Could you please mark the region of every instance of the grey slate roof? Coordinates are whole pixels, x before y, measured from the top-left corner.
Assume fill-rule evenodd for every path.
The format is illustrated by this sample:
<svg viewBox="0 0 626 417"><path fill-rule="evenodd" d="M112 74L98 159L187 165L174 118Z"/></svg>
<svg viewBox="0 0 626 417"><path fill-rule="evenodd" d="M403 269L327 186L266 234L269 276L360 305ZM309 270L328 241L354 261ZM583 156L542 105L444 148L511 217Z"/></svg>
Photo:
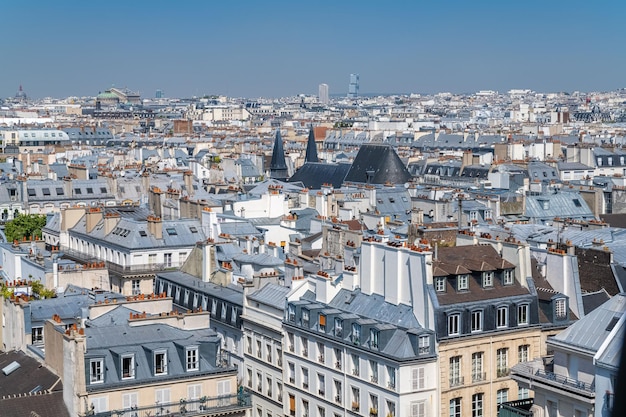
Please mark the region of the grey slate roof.
<svg viewBox="0 0 626 417"><path fill-rule="evenodd" d="M284 306L287 294L290 292L290 288L272 283L268 283L258 290L247 296L249 300L272 306L279 308L283 308Z"/></svg>
<svg viewBox="0 0 626 417"><path fill-rule="evenodd" d="M302 183L305 187L312 189L321 189L323 184L330 184L335 188L340 188L351 166L350 164L341 163L335 164L331 163L311 162L307 162L295 172L293 176L288 179L290 183L298 182Z"/></svg>
<svg viewBox="0 0 626 417"><path fill-rule="evenodd" d="M611 332L612 328L610 325L614 318L621 318L626 310L626 295L622 293L615 296L569 327L552 338L550 340L559 345L572 346L585 350L592 354L598 351Z"/></svg>

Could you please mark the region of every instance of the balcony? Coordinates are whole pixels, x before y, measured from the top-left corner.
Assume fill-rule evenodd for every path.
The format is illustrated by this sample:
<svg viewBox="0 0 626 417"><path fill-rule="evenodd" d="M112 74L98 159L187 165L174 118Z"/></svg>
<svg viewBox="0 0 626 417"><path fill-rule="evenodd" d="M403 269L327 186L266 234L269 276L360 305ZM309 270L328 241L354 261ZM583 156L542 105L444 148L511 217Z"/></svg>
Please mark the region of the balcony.
<svg viewBox="0 0 626 417"><path fill-rule="evenodd" d="M289 376L289 382L293 384L295 383L295 377L291 376L290 378Z"/></svg>
<svg viewBox="0 0 626 417"><path fill-rule="evenodd" d="M352 372L352 375L355 376L359 376L360 372L358 368L354 368Z"/></svg>
<svg viewBox="0 0 626 417"><path fill-rule="evenodd" d="M309 387L309 386L308 382L303 382L302 387L304 389L308 389Z"/></svg>
<svg viewBox="0 0 626 417"><path fill-rule="evenodd" d="M321 389L317 391L319 392L318 393L320 397L324 397L325 395L325 391Z"/></svg>
<svg viewBox="0 0 626 417"><path fill-rule="evenodd" d="M359 411L360 407L360 406L359 402L355 401L353 401L352 404L352 411L357 412Z"/></svg>
<svg viewBox="0 0 626 417"><path fill-rule="evenodd" d="M452 389L452 387L456 387L464 385L464 377L460 376L456 376L449 379L449 385Z"/></svg>
<svg viewBox="0 0 626 417"><path fill-rule="evenodd" d="M372 375L370 379L372 383L378 383L378 376L374 375Z"/></svg>
<svg viewBox="0 0 626 417"><path fill-rule="evenodd" d="M534 384L540 383L547 387L560 391L569 391L573 393L579 394L590 399L595 398L595 383L585 382L559 374L545 370L541 360L536 361L521 363L514 366L511 370L511 375L514 380L527 382L532 380Z"/></svg>
<svg viewBox="0 0 626 417"><path fill-rule="evenodd" d="M340 395L336 395L335 397L335 401L337 404L341 404L341 397Z"/></svg>
<svg viewBox="0 0 626 417"><path fill-rule="evenodd" d="M325 360L324 355L320 355L318 356L318 360L320 363L324 363Z"/></svg>
<svg viewBox="0 0 626 417"><path fill-rule="evenodd" d="M239 415L243 416L247 409L251 409L251 397L249 392L244 391L238 394L219 397L205 397L195 400L188 400L182 399L178 402L155 404L151 406L129 408L95 413L92 409L84 413L79 413L79 417L111 417L132 415L134 417L144 417L164 415L181 416L183 415L187 417L212 415L219 414Z"/></svg>
<svg viewBox="0 0 626 417"><path fill-rule="evenodd" d="M395 382L388 382L387 387L388 389L395 390L396 386Z"/></svg>
<svg viewBox="0 0 626 417"><path fill-rule="evenodd" d="M486 380L486 373L484 372L482 373L478 372L476 373L472 373L472 383L476 383L481 382Z"/></svg>
<svg viewBox="0 0 626 417"><path fill-rule="evenodd" d="M295 348L294 345L290 345L289 347L289 351L291 352L295 352Z"/></svg>
<svg viewBox="0 0 626 417"><path fill-rule="evenodd" d="M308 351L307 349L303 349L302 352L302 356L304 357L308 357Z"/></svg>
<svg viewBox="0 0 626 417"><path fill-rule="evenodd" d="M339 362L338 360L335 364L335 368L338 370L341 370L342 368L340 360Z"/></svg>
<svg viewBox="0 0 626 417"><path fill-rule="evenodd" d="M509 376L510 372L510 369L508 368L498 368L496 374L497 374L497 378L500 378Z"/></svg>
<svg viewBox="0 0 626 417"><path fill-rule="evenodd" d="M376 408L370 408L369 413L370 417L377 417L378 415L378 409Z"/></svg>

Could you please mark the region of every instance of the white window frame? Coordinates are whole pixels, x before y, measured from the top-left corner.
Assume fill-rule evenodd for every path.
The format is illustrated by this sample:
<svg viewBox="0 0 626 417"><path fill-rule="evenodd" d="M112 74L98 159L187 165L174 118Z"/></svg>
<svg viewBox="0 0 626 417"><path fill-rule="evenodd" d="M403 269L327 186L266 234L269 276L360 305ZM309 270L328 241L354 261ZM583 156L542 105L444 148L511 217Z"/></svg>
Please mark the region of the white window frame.
<svg viewBox="0 0 626 417"><path fill-rule="evenodd" d="M559 298L555 300L555 315L557 319L564 319L567 317L566 304L566 299L564 298Z"/></svg>
<svg viewBox="0 0 626 417"><path fill-rule="evenodd" d="M445 292L446 284L446 278L444 277L436 277L435 280L435 288L436 292Z"/></svg>
<svg viewBox="0 0 626 417"><path fill-rule="evenodd" d="M199 370L199 350L197 346L190 346L185 349L186 353L185 355L186 361L186 371L195 371Z"/></svg>
<svg viewBox="0 0 626 417"><path fill-rule="evenodd" d="M457 282L457 290L460 291L468 290L469 288L469 275L467 274L461 274L463 275L458 275Z"/></svg>
<svg viewBox="0 0 626 417"><path fill-rule="evenodd" d="M135 377L135 358L134 354L125 354L120 356L120 361L121 375L121 379L125 380L130 379L134 379ZM130 359L130 365L128 371L128 375L125 375L125 366L124 361Z"/></svg>
<svg viewBox="0 0 626 417"><path fill-rule="evenodd" d="M453 336L460 335L460 320L460 315L459 313L456 313L448 315L447 322L448 332L448 336Z"/></svg>
<svg viewBox="0 0 626 417"><path fill-rule="evenodd" d="M153 370L155 376L162 375L167 375L168 371L167 362L168 364L168 359L167 350L158 350L153 352ZM162 358L162 363L156 363L160 359L158 358Z"/></svg>
<svg viewBox="0 0 626 417"><path fill-rule="evenodd" d="M493 287L493 282L494 272L492 271L484 271L482 274L482 280L483 288Z"/></svg>
<svg viewBox="0 0 626 417"><path fill-rule="evenodd" d="M90 384L95 384L104 383L104 358L98 358L96 359L90 359Z"/></svg>
<svg viewBox="0 0 626 417"><path fill-rule="evenodd" d="M504 328L508 327L508 310L509 310L508 306L502 306L497 308L496 313L496 327L499 328Z"/></svg>
<svg viewBox="0 0 626 417"><path fill-rule="evenodd" d="M508 270L504 270L503 277L503 285L512 285L514 282L514 270L512 269L506 269Z"/></svg>
<svg viewBox="0 0 626 417"><path fill-rule="evenodd" d="M471 332L479 332L483 330L483 311L481 310L475 310L471 312Z"/></svg>
<svg viewBox="0 0 626 417"><path fill-rule="evenodd" d="M518 325L522 326L523 325L528 325L529 323L529 304L521 304L517 306L517 316Z"/></svg>

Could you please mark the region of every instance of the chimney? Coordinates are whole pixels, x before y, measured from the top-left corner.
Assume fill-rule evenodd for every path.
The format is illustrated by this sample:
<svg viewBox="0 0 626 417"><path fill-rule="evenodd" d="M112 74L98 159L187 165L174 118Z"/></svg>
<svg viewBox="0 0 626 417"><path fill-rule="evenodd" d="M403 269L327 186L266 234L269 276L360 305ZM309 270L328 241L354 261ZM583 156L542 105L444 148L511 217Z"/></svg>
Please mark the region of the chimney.
<svg viewBox="0 0 626 417"><path fill-rule="evenodd" d="M105 212L104 219L104 233L107 235L112 232L112 231L118 223L120 216L118 213L110 212Z"/></svg>
<svg viewBox="0 0 626 417"><path fill-rule="evenodd" d="M90 234L95 227L102 219L103 214L102 213L102 209L98 207L92 207L87 210L86 215L86 232Z"/></svg>
<svg viewBox="0 0 626 417"><path fill-rule="evenodd" d="M193 180L193 175L192 171L185 171L183 177L184 178L184 182L187 194L191 197L195 196L194 195Z"/></svg>
<svg viewBox="0 0 626 417"><path fill-rule="evenodd" d="M415 225L423 225L424 213L422 208L416 208L418 209L413 208L411 211L411 223Z"/></svg>
<svg viewBox="0 0 626 417"><path fill-rule="evenodd" d="M163 238L162 229L162 224L161 219L160 217L152 216L148 216L147 220L149 232L157 239L161 239Z"/></svg>
<svg viewBox="0 0 626 417"><path fill-rule="evenodd" d="M154 186L149 189L148 198L148 207L151 211L155 213L155 216L160 218L162 214L161 212L162 208L162 190L158 187Z"/></svg>

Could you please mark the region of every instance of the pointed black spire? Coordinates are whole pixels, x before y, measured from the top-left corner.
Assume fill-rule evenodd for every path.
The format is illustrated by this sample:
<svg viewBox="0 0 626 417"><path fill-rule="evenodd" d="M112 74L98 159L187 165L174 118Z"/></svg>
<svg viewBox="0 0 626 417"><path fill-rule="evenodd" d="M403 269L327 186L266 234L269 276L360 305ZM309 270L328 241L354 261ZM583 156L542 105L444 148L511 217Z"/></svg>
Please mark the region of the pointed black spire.
<svg viewBox="0 0 626 417"><path fill-rule="evenodd" d="M314 130L311 126L309 133L305 157L305 162L319 162L315 140Z"/></svg>
<svg viewBox="0 0 626 417"><path fill-rule="evenodd" d="M288 172L284 153L282 140L280 132L280 129L277 129L272 155L270 166L270 177L276 179L288 179Z"/></svg>

